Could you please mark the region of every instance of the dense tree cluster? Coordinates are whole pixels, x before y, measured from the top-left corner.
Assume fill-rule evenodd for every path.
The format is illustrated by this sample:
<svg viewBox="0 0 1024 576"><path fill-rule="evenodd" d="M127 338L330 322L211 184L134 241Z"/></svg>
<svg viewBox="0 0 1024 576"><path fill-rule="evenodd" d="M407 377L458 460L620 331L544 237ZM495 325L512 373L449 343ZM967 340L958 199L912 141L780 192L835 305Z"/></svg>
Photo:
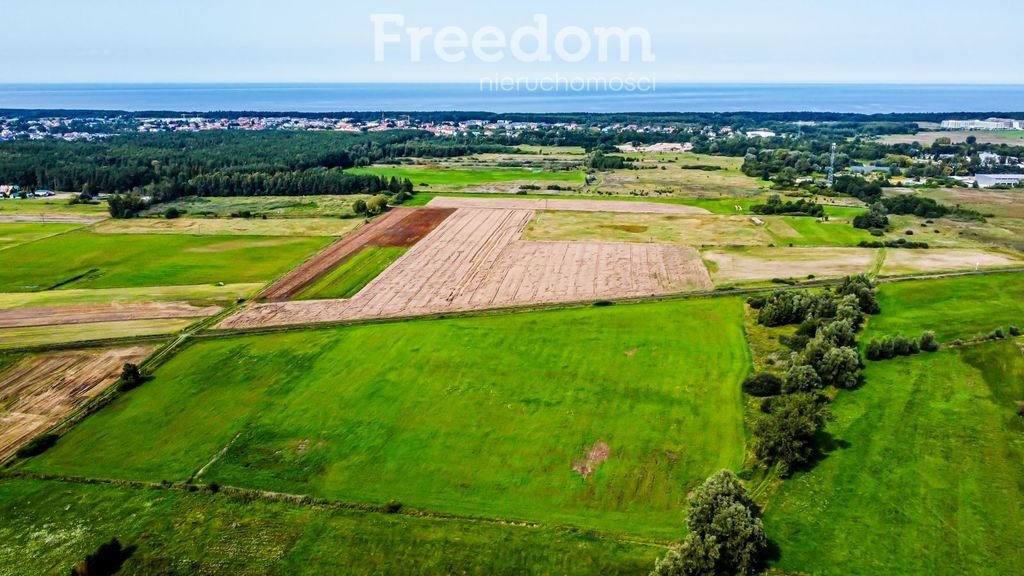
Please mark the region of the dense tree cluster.
<svg viewBox="0 0 1024 576"><path fill-rule="evenodd" d="M822 206L814 202L803 199L799 199L795 201L782 201L781 196L777 195L771 195L765 204L756 205L752 207L752 211L757 214L764 215L779 215L806 216L820 218L825 218L825 210Z"/></svg>
<svg viewBox="0 0 1024 576"><path fill-rule="evenodd" d="M139 192L143 196L165 199L187 196L221 196L376 193L391 184L378 178L345 174L344 169L408 157L451 157L480 152L517 152L514 148L492 144L470 144L453 140L440 140L425 132L399 131L369 134L348 134L278 131L261 133L257 132L211 131L202 133L138 134L119 136L95 142L69 142L50 140L7 142L0 149L0 182L14 182L28 188L47 187L60 190L87 191L91 194Z"/></svg>
<svg viewBox="0 0 1024 576"><path fill-rule="evenodd" d="M873 338L866 348L865 355L868 360L875 361L886 360L898 357L916 355L923 351L928 352L934 352L940 349L933 332L926 332L918 339L910 339L903 336L885 337L880 340Z"/></svg>
<svg viewBox="0 0 1024 576"><path fill-rule="evenodd" d="M886 207L882 202L876 202L870 206L868 211L858 215L854 218L852 223L855 228L867 230L879 230L883 231L889 228L890 224Z"/></svg>
<svg viewBox="0 0 1024 576"><path fill-rule="evenodd" d="M768 373L754 375L744 383L744 389L751 395L769 397L763 404L763 415L754 426L755 452L763 463L776 467L784 475L810 462L816 449L816 437L829 417L827 402L819 392L825 388L852 389L860 384L861 361L857 346L857 333L863 324L865 314L880 313L875 284L864 275L845 278L835 289L814 292L806 290L778 291L765 298L751 298L749 302L758 312L758 324L770 327L797 325L796 333L780 340L793 350L782 376Z"/></svg>
<svg viewBox="0 0 1024 576"><path fill-rule="evenodd" d="M688 533L683 543L657 562L651 576L741 576L759 573L763 568L768 547L768 542L760 516L761 511L733 472L722 471L707 480L692 493L687 524Z"/></svg>

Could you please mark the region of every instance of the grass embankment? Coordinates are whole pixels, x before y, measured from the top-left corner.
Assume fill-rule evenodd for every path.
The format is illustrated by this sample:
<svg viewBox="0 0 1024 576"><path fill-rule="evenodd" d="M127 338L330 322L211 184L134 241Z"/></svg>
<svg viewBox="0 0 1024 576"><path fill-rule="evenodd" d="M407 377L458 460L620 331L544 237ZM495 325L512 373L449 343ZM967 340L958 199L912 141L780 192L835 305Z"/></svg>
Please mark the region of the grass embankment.
<svg viewBox="0 0 1024 576"><path fill-rule="evenodd" d="M297 299L303 300L324 299L346 299L354 296L405 253L409 249L404 247L370 247L364 249L335 268L297 295Z"/></svg>
<svg viewBox="0 0 1024 576"><path fill-rule="evenodd" d="M555 574L640 574L651 568L659 548L623 543L560 530L327 509L268 502L239 500L226 495L28 480L0 480L0 572L13 576L68 573L72 567L113 537L137 549L118 574L122 576L152 576L176 574L283 574L302 576L329 574L477 574L484 575Z"/></svg>
<svg viewBox="0 0 1024 576"><path fill-rule="evenodd" d="M717 299L434 321L421 321L210 340L196 343L162 365L151 381L80 424L45 455L28 463L28 469L51 473L154 481L187 479L229 445L225 453L199 480L378 505L396 499L409 507L470 515L537 521L663 538L680 537L687 491L716 470L741 467L744 454L743 404L739 385L751 365L742 329L742 303L736 299Z"/></svg>
<svg viewBox="0 0 1024 576"><path fill-rule="evenodd" d="M329 238L236 237L167 235L110 235L76 231L0 251L0 292L31 292L57 288L120 288L154 286L176 286L198 284L267 282L329 243Z"/></svg>

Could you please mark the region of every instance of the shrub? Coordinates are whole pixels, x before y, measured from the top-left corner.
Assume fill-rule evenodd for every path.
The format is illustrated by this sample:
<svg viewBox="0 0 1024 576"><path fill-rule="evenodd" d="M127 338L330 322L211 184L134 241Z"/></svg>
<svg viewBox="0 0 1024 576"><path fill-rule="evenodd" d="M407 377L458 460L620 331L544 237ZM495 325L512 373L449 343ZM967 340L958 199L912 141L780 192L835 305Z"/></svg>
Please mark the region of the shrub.
<svg viewBox="0 0 1024 576"><path fill-rule="evenodd" d="M126 363L123 367L121 375L119 379L118 390L122 392L126 392L135 389L143 383L144 379L138 366L131 363Z"/></svg>
<svg viewBox="0 0 1024 576"><path fill-rule="evenodd" d="M783 381L777 376L769 372L762 372L751 376L746 379L743 384L743 390L748 394L755 397L765 397L778 395L782 391Z"/></svg>
<svg viewBox="0 0 1024 576"><path fill-rule="evenodd" d="M385 506L385 512L389 514L395 514L401 511L403 505L399 502L395 500L390 500Z"/></svg>
<svg viewBox="0 0 1024 576"><path fill-rule="evenodd" d="M1022 335L1021 329L1017 326L1010 326L1009 329L1009 334L1014 337L1018 337Z"/></svg>
<svg viewBox="0 0 1024 576"><path fill-rule="evenodd" d="M923 333L919 342L919 348L926 352L935 352L939 350L939 345L936 340L934 332L928 331Z"/></svg>
<svg viewBox="0 0 1024 576"><path fill-rule="evenodd" d="M170 207L165 210L164 215L165 219L171 220L172 219L176 219L181 216L181 212L177 208L173 207Z"/></svg>
<svg viewBox="0 0 1024 576"><path fill-rule="evenodd" d="M117 573L129 557L134 553L135 547L124 548L115 537L109 542L101 545L96 552L87 556L84 562L80 563L71 570L71 576L111 576Z"/></svg>
<svg viewBox="0 0 1024 576"><path fill-rule="evenodd" d="M59 438L56 434L47 434L34 438L18 450L15 455L19 458L28 458L41 455L56 444Z"/></svg>
<svg viewBox="0 0 1024 576"><path fill-rule="evenodd" d="M814 368L808 365L793 362L786 373L784 383L782 390L783 394L791 394L803 392L809 392L820 389L823 386L821 380Z"/></svg>
<svg viewBox="0 0 1024 576"><path fill-rule="evenodd" d="M1018 416L1024 418L1024 401L1018 401L1017 404L1017 412Z"/></svg>

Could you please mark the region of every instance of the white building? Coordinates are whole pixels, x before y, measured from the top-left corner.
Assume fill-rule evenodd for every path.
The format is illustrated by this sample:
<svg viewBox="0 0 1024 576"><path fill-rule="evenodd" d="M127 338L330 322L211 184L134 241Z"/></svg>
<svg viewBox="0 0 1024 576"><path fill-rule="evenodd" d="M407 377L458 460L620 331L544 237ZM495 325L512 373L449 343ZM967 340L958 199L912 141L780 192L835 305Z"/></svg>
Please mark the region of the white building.
<svg viewBox="0 0 1024 576"><path fill-rule="evenodd" d="M986 130L990 131L999 130L1010 130L1019 129L1018 127L1022 126L1022 122L1012 119L991 118L984 120L946 120L941 123L941 128L949 130Z"/></svg>
<svg viewBox="0 0 1024 576"><path fill-rule="evenodd" d="M1024 174L976 174L975 179L979 187L984 188L990 188L999 185L1020 186L1022 180L1024 180Z"/></svg>
<svg viewBox="0 0 1024 576"><path fill-rule="evenodd" d="M746 132L746 136L749 138L771 138L776 137L776 133L772 131L764 130L755 130Z"/></svg>

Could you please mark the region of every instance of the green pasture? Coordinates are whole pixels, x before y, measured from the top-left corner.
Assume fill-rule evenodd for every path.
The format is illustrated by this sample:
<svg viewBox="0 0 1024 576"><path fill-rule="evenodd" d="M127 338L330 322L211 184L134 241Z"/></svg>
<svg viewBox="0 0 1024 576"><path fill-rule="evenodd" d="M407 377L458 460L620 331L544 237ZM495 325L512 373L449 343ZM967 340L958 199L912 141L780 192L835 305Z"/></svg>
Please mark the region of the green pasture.
<svg viewBox="0 0 1024 576"><path fill-rule="evenodd" d="M481 575L562 574L640 574L648 571L662 550L655 546L629 543L559 530L311 507L231 498L226 495L137 488L7 479L0 482L0 570L7 576L63 575L111 538L118 538L124 545L137 547L117 575L122 576L165 576L189 574L283 574L303 576L330 574L477 574Z"/></svg>
<svg viewBox="0 0 1024 576"><path fill-rule="evenodd" d="M128 235L95 234L85 231L77 231L0 251L0 292L31 292L56 288L115 288L201 284L267 282L280 275L328 243L329 238L234 237L136 234Z"/></svg>
<svg viewBox="0 0 1024 576"><path fill-rule="evenodd" d="M354 296L405 253L409 249L404 247L367 247L336 267L300 293L297 299L346 299Z"/></svg>
<svg viewBox="0 0 1024 576"><path fill-rule="evenodd" d="M863 340L890 335L918 336L925 331L934 331L940 343L987 334L1000 327L1005 328L1014 325L1024 328L1024 273L1004 273L884 284L880 287L879 300L884 314L871 317Z"/></svg>
<svg viewBox="0 0 1024 576"><path fill-rule="evenodd" d="M194 343L159 368L154 379L80 424L43 456L27 463L37 472L155 481L184 480L209 464L198 480L379 505L395 499L408 507L477 516L530 520L665 538L680 537L687 491L718 469L742 467L744 452L743 403L739 384L751 364L743 332L743 303L737 299L715 299L432 321L417 321L211 340Z"/></svg>
<svg viewBox="0 0 1024 576"><path fill-rule="evenodd" d="M823 575L944 574L1002 575L1019 573L1024 565L1024 451L1024 419L1016 414L1016 401L1024 399L1024 356L1013 342L1002 342L871 364L865 372L866 386L856 391L842 393L832 407L837 419L827 427L833 449L816 467L783 483L779 493L768 504L765 520L767 533L778 543L783 554L777 567L794 573Z"/></svg>
<svg viewBox="0 0 1024 576"><path fill-rule="evenodd" d="M456 169L440 167L403 167L375 166L347 170L346 173L376 175L390 178L409 179L417 189L427 186L440 186L458 188L482 184L517 182L537 182L566 183L570 185L583 185L585 179L582 171L546 171L516 168L498 168Z"/></svg>
<svg viewBox="0 0 1024 576"><path fill-rule="evenodd" d="M5 250L15 246L36 241L51 236L64 233L82 227L82 224L53 223L0 223L0 250Z"/></svg>

